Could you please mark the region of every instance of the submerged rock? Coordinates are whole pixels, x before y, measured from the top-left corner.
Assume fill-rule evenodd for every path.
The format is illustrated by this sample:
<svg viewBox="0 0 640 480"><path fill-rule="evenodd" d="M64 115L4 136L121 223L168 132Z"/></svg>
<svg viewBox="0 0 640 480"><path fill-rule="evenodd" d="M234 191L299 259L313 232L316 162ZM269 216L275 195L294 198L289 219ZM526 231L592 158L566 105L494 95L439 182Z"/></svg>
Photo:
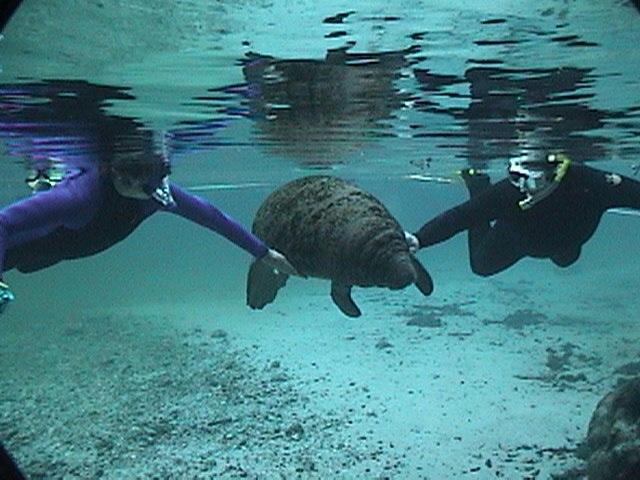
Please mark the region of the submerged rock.
<svg viewBox="0 0 640 480"><path fill-rule="evenodd" d="M635 480L640 479L640 377L636 377L620 384L599 402L590 421L585 446L588 464L588 479L593 480Z"/></svg>

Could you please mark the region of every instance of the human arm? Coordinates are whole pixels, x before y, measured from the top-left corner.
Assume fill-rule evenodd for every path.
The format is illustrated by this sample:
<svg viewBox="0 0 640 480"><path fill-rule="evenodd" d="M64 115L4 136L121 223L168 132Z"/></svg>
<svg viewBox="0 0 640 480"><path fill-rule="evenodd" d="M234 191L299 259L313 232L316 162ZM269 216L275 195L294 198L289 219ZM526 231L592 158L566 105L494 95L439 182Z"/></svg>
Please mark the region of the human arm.
<svg viewBox="0 0 640 480"><path fill-rule="evenodd" d="M267 253L261 258L256 261L262 261L273 269L283 274L290 275L299 275L296 269L290 263L286 257L281 253L273 249L268 249Z"/></svg>
<svg viewBox="0 0 640 480"><path fill-rule="evenodd" d="M424 248L442 242L475 225L491 221L511 215L518 214L519 209L517 202L522 196L519 191L510 184L508 180L502 180L476 195L471 199L456 206L438 215L426 223L414 234L419 243L419 248Z"/></svg>
<svg viewBox="0 0 640 480"><path fill-rule="evenodd" d="M640 209L640 182L634 179L610 172L605 172L587 167L583 167L587 173L592 176L592 182L598 186L593 190L600 192L600 195L607 208L625 208Z"/></svg>
<svg viewBox="0 0 640 480"><path fill-rule="evenodd" d="M297 274L295 269L282 254L272 249L232 218L204 199L188 192L176 185L171 185L171 192L175 201L175 206L167 209L168 210L220 234L261 261L265 262L271 267L282 273L293 275Z"/></svg>

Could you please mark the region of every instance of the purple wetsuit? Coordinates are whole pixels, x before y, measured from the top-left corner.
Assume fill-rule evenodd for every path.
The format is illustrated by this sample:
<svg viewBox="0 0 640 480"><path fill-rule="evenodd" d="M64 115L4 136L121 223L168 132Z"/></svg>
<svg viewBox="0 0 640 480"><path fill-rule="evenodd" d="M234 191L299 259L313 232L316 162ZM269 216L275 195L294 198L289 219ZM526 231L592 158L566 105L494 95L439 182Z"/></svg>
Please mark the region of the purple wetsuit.
<svg viewBox="0 0 640 480"><path fill-rule="evenodd" d="M36 271L54 264L62 260L89 256L105 250L128 236L145 219L158 210L174 213L219 233L258 259L267 253L268 247L238 223L208 202L174 185L170 187L176 204L167 208L152 199L144 200L128 198L118 194L110 178L101 176L97 168L74 171L49 190L38 193L9 205L0 211L0 273L15 268L23 272Z"/></svg>

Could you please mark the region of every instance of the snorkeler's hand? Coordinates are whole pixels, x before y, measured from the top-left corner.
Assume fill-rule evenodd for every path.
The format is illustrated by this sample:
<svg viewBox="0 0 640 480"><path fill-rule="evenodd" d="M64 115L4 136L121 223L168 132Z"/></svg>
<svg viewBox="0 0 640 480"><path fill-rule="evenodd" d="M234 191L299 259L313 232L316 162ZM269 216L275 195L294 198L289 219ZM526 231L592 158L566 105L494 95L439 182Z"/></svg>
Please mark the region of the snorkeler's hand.
<svg viewBox="0 0 640 480"><path fill-rule="evenodd" d="M414 254L419 250L420 246L418 238L413 234L409 232L405 231L404 233L406 242L409 248L410 252L410 253Z"/></svg>
<svg viewBox="0 0 640 480"><path fill-rule="evenodd" d="M280 273L288 275L294 275L299 276L299 274L295 268L290 263L284 255L277 251L270 248L265 256L260 259L272 268L276 270Z"/></svg>
<svg viewBox="0 0 640 480"><path fill-rule="evenodd" d="M0 281L0 314L4 313L10 302L15 298L13 294L6 283Z"/></svg>

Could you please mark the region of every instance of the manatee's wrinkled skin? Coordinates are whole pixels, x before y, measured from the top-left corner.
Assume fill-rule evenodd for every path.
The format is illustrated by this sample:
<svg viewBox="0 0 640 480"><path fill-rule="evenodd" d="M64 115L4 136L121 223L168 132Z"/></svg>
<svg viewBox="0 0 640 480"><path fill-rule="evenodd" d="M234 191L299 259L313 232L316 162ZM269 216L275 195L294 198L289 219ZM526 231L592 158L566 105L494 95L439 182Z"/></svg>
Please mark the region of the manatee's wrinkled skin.
<svg viewBox="0 0 640 480"><path fill-rule="evenodd" d="M301 275L332 280L332 298L347 315L357 317L360 313L348 294L352 285L367 287L375 286L401 289L414 282L427 296L433 288L430 277L409 251L402 228L382 203L369 193L337 177L325 176L309 176L292 181L273 192L260 207L255 217L252 231L267 244L285 255ZM286 278L270 278L270 272L250 273L247 289L249 305L254 308L261 308L272 301L278 289L285 284ZM267 291L260 293L260 289L265 286Z"/></svg>

